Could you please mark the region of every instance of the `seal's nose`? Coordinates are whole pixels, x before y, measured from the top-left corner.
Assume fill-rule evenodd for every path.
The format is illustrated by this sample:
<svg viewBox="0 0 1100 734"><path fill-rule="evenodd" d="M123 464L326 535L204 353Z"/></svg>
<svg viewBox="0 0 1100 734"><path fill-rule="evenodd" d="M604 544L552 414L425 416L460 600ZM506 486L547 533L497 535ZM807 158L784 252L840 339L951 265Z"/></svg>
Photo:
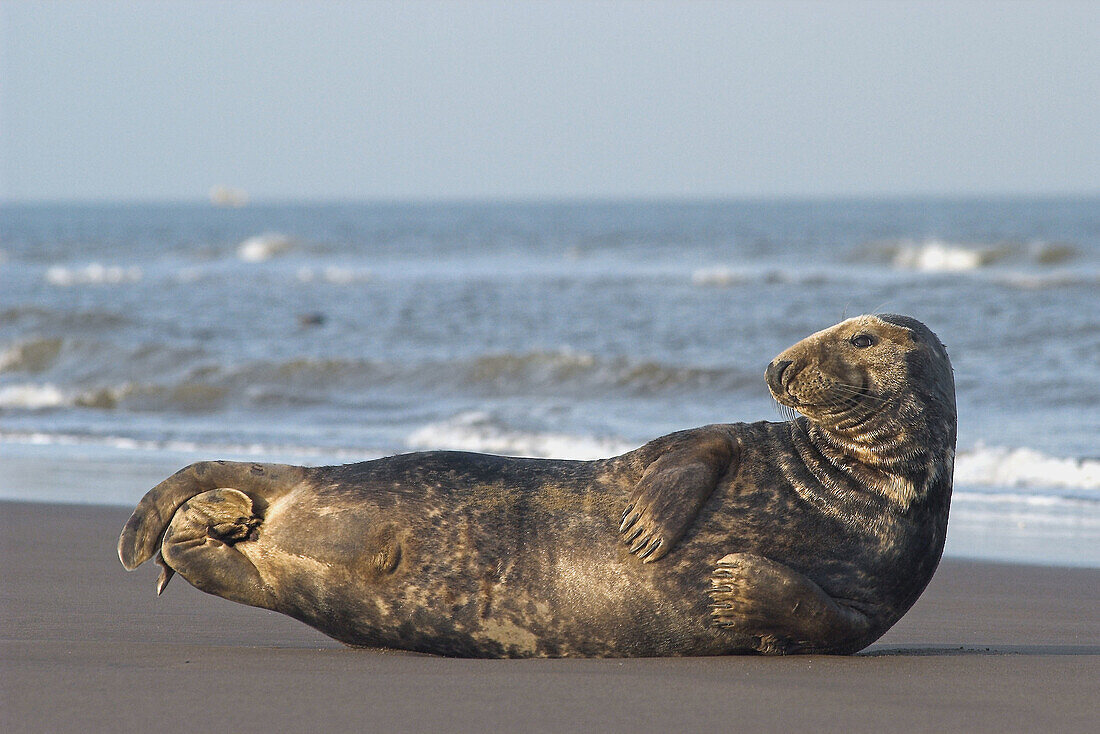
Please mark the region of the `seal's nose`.
<svg viewBox="0 0 1100 734"><path fill-rule="evenodd" d="M774 360L767 368L765 374L766 382L773 393L780 394L784 392L782 381L782 377L785 370L792 364L792 360Z"/></svg>

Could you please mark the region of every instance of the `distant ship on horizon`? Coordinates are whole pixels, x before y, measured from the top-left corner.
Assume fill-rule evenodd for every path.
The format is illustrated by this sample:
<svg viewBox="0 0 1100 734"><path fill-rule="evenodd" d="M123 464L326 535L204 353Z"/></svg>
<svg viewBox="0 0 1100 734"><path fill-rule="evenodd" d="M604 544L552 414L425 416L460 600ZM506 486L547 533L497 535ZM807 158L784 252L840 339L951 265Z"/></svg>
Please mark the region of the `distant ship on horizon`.
<svg viewBox="0 0 1100 734"><path fill-rule="evenodd" d="M249 195L245 190L233 188L220 184L212 187L209 192L209 199L212 205L217 207L234 208L238 208L246 206L249 201Z"/></svg>

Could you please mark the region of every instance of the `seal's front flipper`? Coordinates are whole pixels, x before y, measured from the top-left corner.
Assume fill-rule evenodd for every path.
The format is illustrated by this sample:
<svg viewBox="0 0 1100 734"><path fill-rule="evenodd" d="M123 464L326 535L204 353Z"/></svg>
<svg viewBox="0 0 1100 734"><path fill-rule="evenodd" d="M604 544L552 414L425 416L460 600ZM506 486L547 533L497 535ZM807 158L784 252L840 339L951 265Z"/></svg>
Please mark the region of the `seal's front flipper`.
<svg viewBox="0 0 1100 734"><path fill-rule="evenodd" d="M752 553L728 554L719 561L711 577L712 621L718 626L727 628L744 642L746 647L768 655L812 652L846 654L855 652L873 641L870 618L850 605L833 599L809 578L784 565Z"/></svg>
<svg viewBox="0 0 1100 734"><path fill-rule="evenodd" d="M632 489L627 507L623 513L619 530L625 542L630 543L630 552L637 554L645 563L655 561L667 554L695 520L697 513L712 493L721 477L734 469L738 456L737 446L728 433L714 429L701 429L687 433L680 442L662 454L648 466L641 479Z"/></svg>

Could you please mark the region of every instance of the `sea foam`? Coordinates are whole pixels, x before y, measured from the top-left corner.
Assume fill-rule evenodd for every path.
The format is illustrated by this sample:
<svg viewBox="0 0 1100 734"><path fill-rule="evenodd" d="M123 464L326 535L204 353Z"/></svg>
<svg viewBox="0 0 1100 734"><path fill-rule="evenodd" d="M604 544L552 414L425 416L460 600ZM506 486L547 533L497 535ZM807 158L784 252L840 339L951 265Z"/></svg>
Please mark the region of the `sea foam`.
<svg viewBox="0 0 1100 734"><path fill-rule="evenodd" d="M524 432L506 429L495 423L488 414L478 411L472 411L459 414L448 420L428 424L410 434L405 442L413 449L446 449L493 453L506 455L583 460L591 460L620 454L633 449L636 445L615 439L591 437L545 432Z"/></svg>
<svg viewBox="0 0 1100 734"><path fill-rule="evenodd" d="M286 253L292 249L294 242L290 237L279 233L267 233L251 237L238 244L237 253L239 259L246 262L261 262Z"/></svg>
<svg viewBox="0 0 1100 734"><path fill-rule="evenodd" d="M59 407L71 404L71 399L54 384L40 384L24 383L7 385L0 387L0 409L12 409L39 410Z"/></svg>
<svg viewBox="0 0 1100 734"><path fill-rule="evenodd" d="M1086 458L1056 457L1028 448L986 447L980 445L972 450L958 454L955 465L954 480L957 485L1067 489L1100 489L1100 460Z"/></svg>
<svg viewBox="0 0 1100 734"><path fill-rule="evenodd" d="M1079 257L1078 247L1068 243L1040 241L1024 242L1003 241L980 243L959 243L932 238L925 240L890 240L867 243L858 250L860 257L869 257L889 265L896 270L935 273L963 273L979 270L995 264L1032 269L1066 265Z"/></svg>
<svg viewBox="0 0 1100 734"><path fill-rule="evenodd" d="M313 465L322 462L347 462L371 460L382 456L380 452L348 447L324 447L277 443L266 443L208 442L177 439L153 439L114 435L92 435L76 433L53 433L37 431L0 431L0 441L34 446L85 447L98 447L123 452L164 453L175 454L195 454L197 459L213 454L225 457L236 457L286 462L293 461Z"/></svg>
<svg viewBox="0 0 1100 734"><path fill-rule="evenodd" d="M992 251L941 242L933 240L919 244L909 244L899 247L892 260L893 266L898 269L928 272L960 272L974 270L995 260L997 255Z"/></svg>
<svg viewBox="0 0 1100 734"><path fill-rule="evenodd" d="M46 271L45 278L52 285L66 287L77 285L94 285L132 283L141 280L144 271L139 267L106 266L99 263L91 263L84 267L72 268L61 266L52 266Z"/></svg>

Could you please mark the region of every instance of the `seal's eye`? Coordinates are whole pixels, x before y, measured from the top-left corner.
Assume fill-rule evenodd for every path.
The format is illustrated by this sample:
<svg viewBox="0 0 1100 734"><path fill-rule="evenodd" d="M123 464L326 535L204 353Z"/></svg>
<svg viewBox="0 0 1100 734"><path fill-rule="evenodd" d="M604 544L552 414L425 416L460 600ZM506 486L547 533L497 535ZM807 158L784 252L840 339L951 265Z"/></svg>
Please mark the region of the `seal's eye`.
<svg viewBox="0 0 1100 734"><path fill-rule="evenodd" d="M873 346L875 343L875 339L870 335L861 333L853 336L849 339L852 345L858 348L867 348Z"/></svg>

